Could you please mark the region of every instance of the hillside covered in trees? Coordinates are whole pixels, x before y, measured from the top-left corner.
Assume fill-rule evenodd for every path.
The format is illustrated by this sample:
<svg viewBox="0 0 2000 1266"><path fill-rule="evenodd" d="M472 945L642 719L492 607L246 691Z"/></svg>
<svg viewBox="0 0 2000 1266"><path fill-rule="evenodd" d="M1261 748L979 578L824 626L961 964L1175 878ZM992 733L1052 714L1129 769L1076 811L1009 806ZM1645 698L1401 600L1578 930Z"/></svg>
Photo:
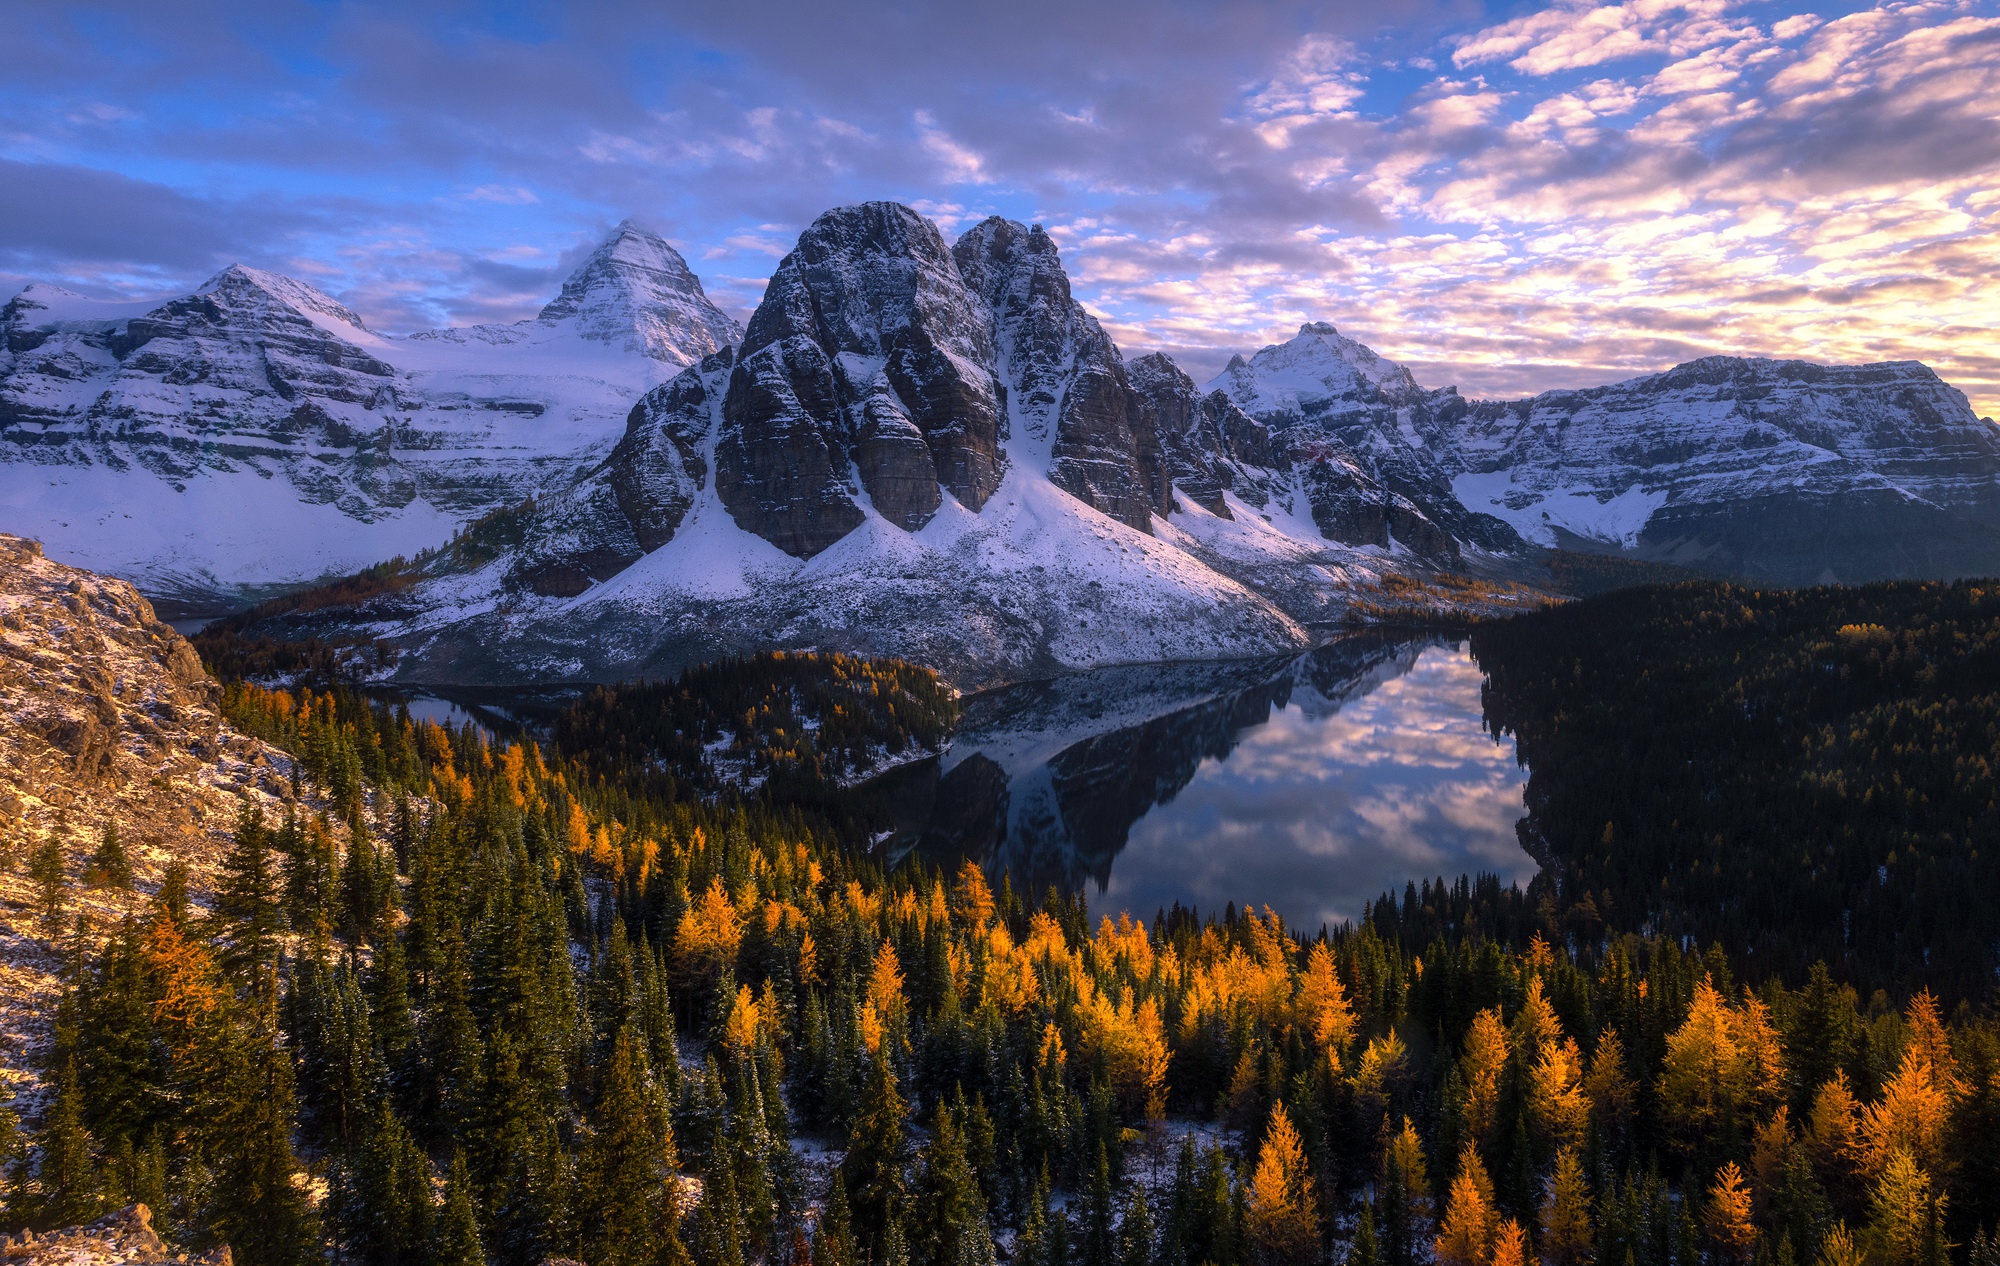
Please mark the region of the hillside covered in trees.
<svg viewBox="0 0 2000 1266"><path fill-rule="evenodd" d="M303 812L244 815L214 910L192 907L170 884L125 925L78 929L34 1160L15 1144L1 1169L10 1224L71 1224L134 1198L182 1245L228 1243L245 1266L321 1261L529 1265L557 1256L600 1266L1019 1262L1039 1266L1222 1266L1343 1260L1356 1266L1792 1266L1992 1266L2000 1200L2000 1023L1968 1006L1948 1015L1927 993L1859 995L1826 969L1745 979L1719 948L1694 953L1676 937L1580 934L1551 906L1490 883L1431 884L1375 906L1359 925L1308 939L1253 911L1094 921L1078 899L997 889L978 871L881 870L842 832L774 794L698 796L698 779L623 778L605 761L445 728L342 691L288 693L234 684L225 705L236 725L297 755L295 779L346 819L344 833ZM811 661L728 695L727 719ZM631 750L671 764L680 749L656 736Z"/></svg>
<svg viewBox="0 0 2000 1266"><path fill-rule="evenodd" d="M1589 918L1722 944L1737 962L1796 980L1817 960L1864 987L1933 988L1949 999L1986 1000L2000 965L2000 781L2000 583L1967 581L1765 592L1709 582L1622 591L1477 629L1472 648L1486 675L1487 722L1513 732L1530 773L1525 841L1567 909L1586 905Z"/></svg>

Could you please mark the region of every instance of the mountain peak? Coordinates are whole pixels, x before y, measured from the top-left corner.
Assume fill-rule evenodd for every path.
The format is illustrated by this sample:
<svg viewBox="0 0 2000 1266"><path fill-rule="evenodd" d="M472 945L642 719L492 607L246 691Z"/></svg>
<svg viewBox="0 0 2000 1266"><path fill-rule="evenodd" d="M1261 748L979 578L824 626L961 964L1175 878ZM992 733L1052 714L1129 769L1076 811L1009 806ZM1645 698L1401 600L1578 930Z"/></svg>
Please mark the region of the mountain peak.
<svg viewBox="0 0 2000 1266"><path fill-rule="evenodd" d="M1317 400L1382 396L1396 402L1423 392L1406 367L1385 358L1363 344L1340 333L1332 323L1319 321L1305 323L1291 340L1261 349L1246 362L1237 356L1205 389L1224 389L1249 412L1296 409Z"/></svg>
<svg viewBox="0 0 2000 1266"><path fill-rule="evenodd" d="M741 340L741 327L709 301L698 279L672 244L629 219L621 221L565 282L559 295L542 310L536 321L544 326L572 322L579 336L681 366Z"/></svg>
<svg viewBox="0 0 2000 1266"><path fill-rule="evenodd" d="M290 307L306 316L326 318L362 333L371 333L358 315L339 302L310 284L279 274L237 263L216 274L195 291L196 295L221 294L232 297L254 294Z"/></svg>

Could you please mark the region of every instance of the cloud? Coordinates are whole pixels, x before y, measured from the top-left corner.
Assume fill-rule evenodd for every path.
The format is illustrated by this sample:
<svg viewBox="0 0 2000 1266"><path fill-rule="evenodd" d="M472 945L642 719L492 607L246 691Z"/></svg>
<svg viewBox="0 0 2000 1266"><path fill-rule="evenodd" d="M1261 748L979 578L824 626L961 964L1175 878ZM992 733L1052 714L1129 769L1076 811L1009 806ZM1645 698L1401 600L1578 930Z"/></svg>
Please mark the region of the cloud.
<svg viewBox="0 0 2000 1266"><path fill-rule="evenodd" d="M1630 376L1711 351L1928 360L2000 413L1992 306L1981 289L2000 263L2000 23L1987 0L1900 0L1812 15L1791 4L1701 0L1560 3L1484 21L1454 1L1025 0L1012 6L910 6L900 0L725 6L610 0L508 13L429 3L275 6L228 0L178 7L82 1L0 10L0 271L155 287L235 257L308 272L384 329L532 315L573 259L621 216L642 213L681 244L720 302L745 310L799 230L827 206L884 196L917 203L953 232L991 212L1047 222L1089 303L1128 351L1170 350L1199 375L1309 319L1330 319L1416 367L1422 381L1502 394Z"/></svg>

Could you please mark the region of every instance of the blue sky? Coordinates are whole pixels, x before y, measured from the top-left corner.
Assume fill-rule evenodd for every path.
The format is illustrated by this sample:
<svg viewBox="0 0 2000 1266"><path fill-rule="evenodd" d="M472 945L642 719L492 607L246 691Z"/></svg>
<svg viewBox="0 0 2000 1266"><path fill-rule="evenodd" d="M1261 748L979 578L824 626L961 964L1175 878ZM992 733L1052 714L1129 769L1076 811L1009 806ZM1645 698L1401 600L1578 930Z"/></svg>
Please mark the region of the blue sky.
<svg viewBox="0 0 2000 1266"><path fill-rule="evenodd" d="M1458 0L1245 4L1055 0L937 6L890 0L719 5L263 3L9 5L0 10L0 292L37 278L100 294L166 294L239 259L314 281L388 332L532 315L576 257L621 217L635 216L677 242L720 303L746 313L779 255L819 210L871 197L908 201L953 230L993 211L1049 225L1088 304L1130 353L1168 349L1198 372L1322 318L1414 367L1421 382L1495 395L1607 381L1714 352L1929 361L1987 414L2000 413L2000 306L1984 293L2000 266L2000 0L1836 4L1711 0L1525 5Z"/></svg>

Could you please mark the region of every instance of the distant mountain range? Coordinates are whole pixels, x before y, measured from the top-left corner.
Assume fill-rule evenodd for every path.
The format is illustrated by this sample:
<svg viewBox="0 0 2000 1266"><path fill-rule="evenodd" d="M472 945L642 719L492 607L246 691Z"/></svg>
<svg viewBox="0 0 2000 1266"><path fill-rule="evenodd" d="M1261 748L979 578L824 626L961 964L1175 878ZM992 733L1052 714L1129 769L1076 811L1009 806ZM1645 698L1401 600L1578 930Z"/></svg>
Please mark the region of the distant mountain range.
<svg viewBox="0 0 2000 1266"><path fill-rule="evenodd" d="M444 544L347 605L314 604L314 629L396 644L403 678L463 682L654 675L717 654L777 644L900 653L972 681L1010 679L1096 664L1291 650L1400 579L1452 572L1520 579L1552 545L1620 554L1785 584L2000 573L2000 430L1919 362L1843 367L1716 356L1612 386L1496 403L1420 386L1409 371L1319 322L1198 384L1166 355L1127 360L1072 293L1054 243L1042 229L993 217L948 244L933 223L905 206L873 203L826 212L781 262L746 330L715 308L669 244L626 224L589 258L535 321L385 338L311 286L240 267L167 304L114 306L33 285L0 310L0 527L42 539L53 556L127 576L158 598L211 608Z"/></svg>

